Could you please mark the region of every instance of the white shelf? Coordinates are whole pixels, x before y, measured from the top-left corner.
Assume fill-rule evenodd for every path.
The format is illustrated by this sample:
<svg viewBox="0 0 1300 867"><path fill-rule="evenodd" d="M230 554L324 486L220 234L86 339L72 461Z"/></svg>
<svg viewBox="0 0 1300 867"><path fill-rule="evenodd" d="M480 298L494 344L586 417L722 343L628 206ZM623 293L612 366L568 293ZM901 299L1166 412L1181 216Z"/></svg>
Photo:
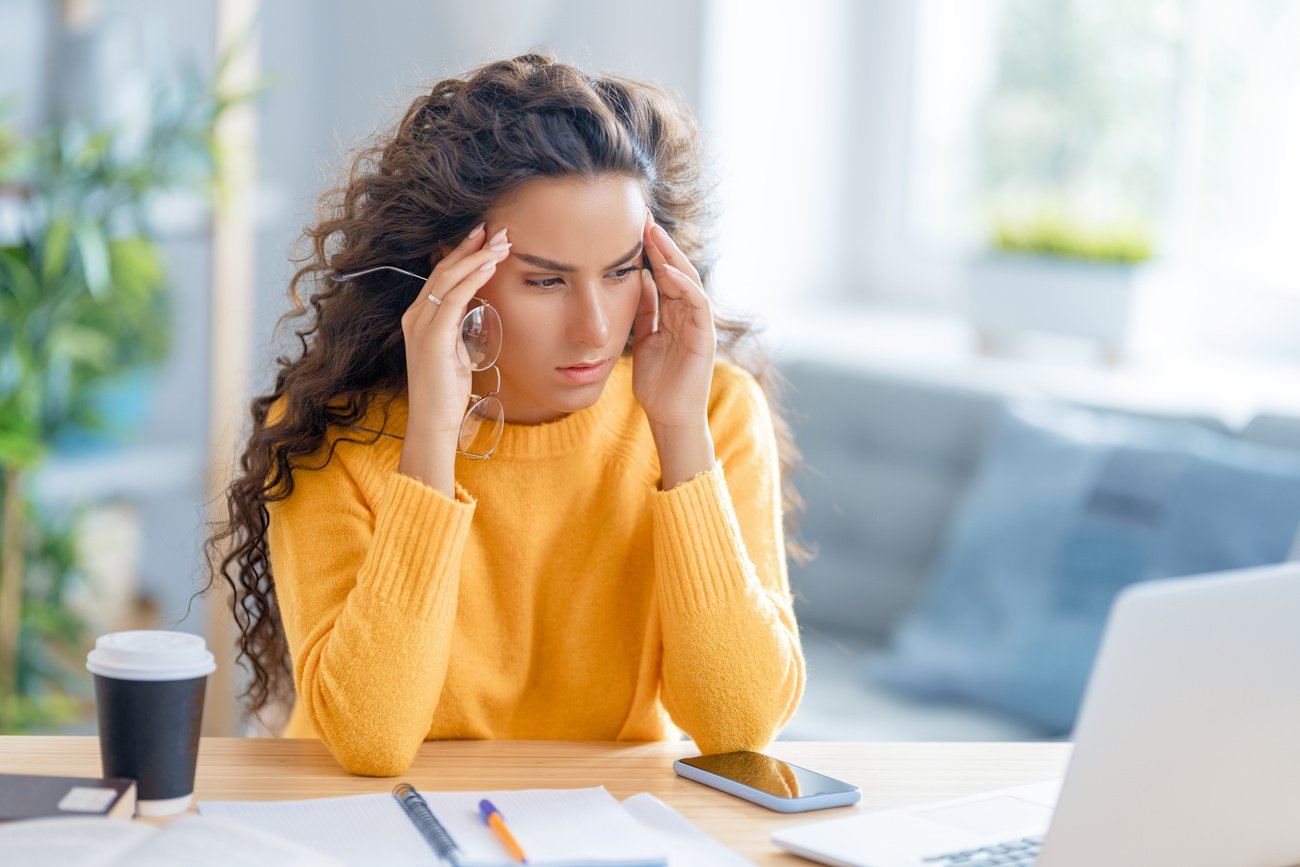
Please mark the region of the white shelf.
<svg viewBox="0 0 1300 867"><path fill-rule="evenodd" d="M973 329L959 320L886 312L838 309L820 314L816 311L769 325L763 339L778 361L813 360L931 381L1009 393L1035 394L1092 405L1157 414L1210 416L1237 430L1262 412L1300 417L1300 366L1192 352L1169 353L1158 357L1137 357L1121 366L1107 367L1065 354L1055 347L1056 355L1043 358L995 358L979 354Z"/></svg>

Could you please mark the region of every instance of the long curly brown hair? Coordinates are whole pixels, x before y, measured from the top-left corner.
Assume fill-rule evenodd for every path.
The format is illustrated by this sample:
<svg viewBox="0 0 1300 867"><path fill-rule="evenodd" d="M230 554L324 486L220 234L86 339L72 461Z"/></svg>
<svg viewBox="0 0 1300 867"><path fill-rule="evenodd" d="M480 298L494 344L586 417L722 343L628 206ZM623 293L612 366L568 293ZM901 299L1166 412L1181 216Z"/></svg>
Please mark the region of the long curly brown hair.
<svg viewBox="0 0 1300 867"><path fill-rule="evenodd" d="M233 591L232 612L240 632L239 659L252 676L242 696L255 717L267 704L292 698L291 662L279 613L267 538L269 502L287 498L294 490L293 469L318 469L328 463L339 439L309 467L303 461L321 450L331 426L349 427L364 417L372 400L404 391L407 383L401 318L412 297L409 280L385 271L337 284L328 277L385 263L422 273L442 245L454 246L505 193L535 178L621 176L641 181L654 216L696 266L708 289L713 262L710 239L713 213L696 124L680 100L658 87L618 77L591 75L543 54L527 54L480 67L461 77L440 81L411 104L395 128L355 155L346 182L322 195L317 223L304 231L309 250L288 286L293 305L279 326L301 319L296 357L279 356L273 390L251 401L251 430L237 476L226 491L227 520L215 522L205 548L210 575L203 594L223 579ZM748 338L753 330L746 322L715 315L720 355L742 365L758 378L774 407L790 553L801 558L807 554L793 538L793 523L803 504L791 482L799 457L779 409L777 376ZM268 411L279 400L284 408L269 424ZM305 304L299 292L306 283L313 288Z"/></svg>

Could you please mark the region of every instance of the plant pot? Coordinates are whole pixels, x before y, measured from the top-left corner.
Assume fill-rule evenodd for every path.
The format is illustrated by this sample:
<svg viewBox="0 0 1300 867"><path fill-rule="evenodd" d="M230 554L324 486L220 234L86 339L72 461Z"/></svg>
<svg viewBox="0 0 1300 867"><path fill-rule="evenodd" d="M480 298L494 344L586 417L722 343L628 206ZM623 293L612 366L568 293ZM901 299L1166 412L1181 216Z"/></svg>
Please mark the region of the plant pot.
<svg viewBox="0 0 1300 867"><path fill-rule="evenodd" d="M1106 360L1113 363L1125 359L1131 348L1138 294L1146 272L1146 265L1089 262L1046 256L1018 255L989 255L973 260L968 271L967 298L967 318L978 334L983 352L1002 353L1019 338L1028 334L1050 334L1087 340L1099 345Z"/></svg>

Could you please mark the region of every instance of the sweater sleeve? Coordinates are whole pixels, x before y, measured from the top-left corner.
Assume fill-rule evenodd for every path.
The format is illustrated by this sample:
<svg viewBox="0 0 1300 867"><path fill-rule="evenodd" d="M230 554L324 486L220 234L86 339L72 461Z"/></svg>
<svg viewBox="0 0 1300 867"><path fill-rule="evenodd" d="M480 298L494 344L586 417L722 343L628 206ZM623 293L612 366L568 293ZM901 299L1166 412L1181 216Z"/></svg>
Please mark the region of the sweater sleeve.
<svg viewBox="0 0 1300 867"><path fill-rule="evenodd" d="M324 744L350 773L377 776L397 775L408 768L430 727L448 667L462 555L475 505L461 488L455 500L395 470L377 480L381 490L370 504L343 460L344 445L322 469L294 469L294 489L286 499L269 504L269 547L279 609L292 659L297 698Z"/></svg>
<svg viewBox="0 0 1300 867"><path fill-rule="evenodd" d="M758 382L738 368L719 366L721 377L709 415L718 462L709 470L671 489L653 493L654 549L657 595L663 629L663 700L667 712L704 753L763 748L792 716L804 689L804 664L790 593L783 538L779 462L771 414Z"/></svg>

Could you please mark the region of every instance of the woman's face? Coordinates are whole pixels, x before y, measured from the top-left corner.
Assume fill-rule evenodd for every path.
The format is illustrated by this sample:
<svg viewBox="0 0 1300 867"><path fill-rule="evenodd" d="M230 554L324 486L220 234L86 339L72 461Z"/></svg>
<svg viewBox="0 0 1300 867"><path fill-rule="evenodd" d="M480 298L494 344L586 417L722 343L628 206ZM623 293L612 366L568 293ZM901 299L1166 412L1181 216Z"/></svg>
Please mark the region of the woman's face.
<svg viewBox="0 0 1300 867"><path fill-rule="evenodd" d="M509 423L544 423L595 404L626 343L639 301L641 255L647 207L641 186L635 179L608 176L590 180L577 178L539 179L526 183L499 202L487 217L487 237L506 227L512 248L478 296L496 308L502 321L502 346L497 365L502 379L499 397ZM494 373L475 373L474 392L480 395L497 384ZM602 366L585 371L565 370L597 362Z"/></svg>

